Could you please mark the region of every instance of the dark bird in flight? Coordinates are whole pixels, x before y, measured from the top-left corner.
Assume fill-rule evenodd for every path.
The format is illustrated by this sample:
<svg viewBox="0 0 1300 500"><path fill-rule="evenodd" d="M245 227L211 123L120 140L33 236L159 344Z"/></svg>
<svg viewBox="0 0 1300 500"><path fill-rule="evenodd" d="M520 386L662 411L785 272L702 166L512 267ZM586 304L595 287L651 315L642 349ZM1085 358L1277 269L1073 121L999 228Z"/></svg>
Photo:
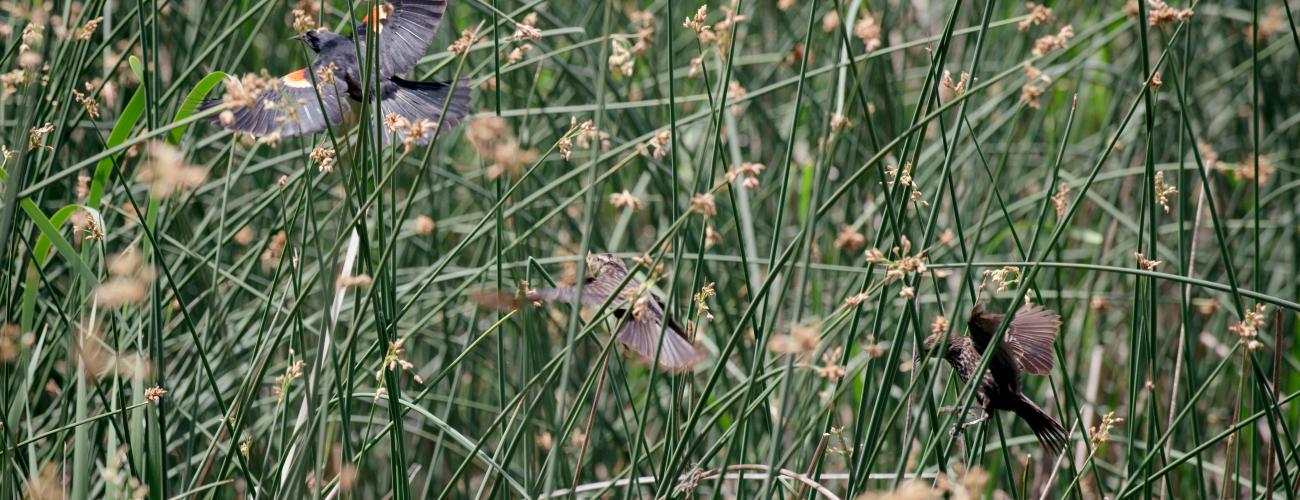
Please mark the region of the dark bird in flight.
<svg viewBox="0 0 1300 500"><path fill-rule="evenodd" d="M1032 304L1023 307L1015 314L1000 343L994 347L992 358L974 394L984 410L984 416L961 427L977 424L989 419L994 410L1012 411L1027 423L1040 442L1048 449L1058 453L1065 447L1068 438L1061 424L1024 395L1021 380L1022 373L1037 375L1048 375L1053 367L1053 345L1061 323L1059 316L1051 310ZM968 319L969 335L950 338L948 344L938 352L952 367L964 383L968 383L1005 316L987 312L981 303L972 308ZM929 353L942 338L944 332L938 331L926 338L923 347Z"/></svg>
<svg viewBox="0 0 1300 500"><path fill-rule="evenodd" d="M333 124L338 124L350 109L350 100L361 102L366 92L363 76L364 69L378 70L370 79L379 82L379 88L369 91L379 108L375 114L388 122L416 124L423 129L414 142L423 144L432 138L431 128L438 123L447 99L451 101L441 122L443 127L455 127L468 112L470 93L468 82L421 82L404 80L398 76L411 71L430 45L446 9L448 0L393 0L374 10L347 36L324 31L310 31L297 37L318 55L310 67L292 72L280 78L278 88L267 89L250 99L213 118L212 122L230 130L260 137L278 133L281 138L318 132ZM376 62L371 61L365 69L358 61L358 54L367 57L367 40L377 40ZM383 125L384 142L388 145L395 135L406 131ZM220 99L205 101L199 109L209 109L225 103ZM411 138L398 135L397 143Z"/></svg>
<svg viewBox="0 0 1300 500"><path fill-rule="evenodd" d="M588 267L594 271L594 276L585 279L580 302L575 286L529 290L526 298L531 301L566 302L572 303L578 301L585 306L598 307L611 297L610 307L623 326L617 336L618 341L652 362L659 351L659 365L665 369L675 371L688 370L707 356L706 352L692 344L683 330L665 311L661 299L644 287L635 279L629 279L623 287L619 287L629 273L622 259L611 254L588 255ZM665 320L669 335L662 335Z"/></svg>

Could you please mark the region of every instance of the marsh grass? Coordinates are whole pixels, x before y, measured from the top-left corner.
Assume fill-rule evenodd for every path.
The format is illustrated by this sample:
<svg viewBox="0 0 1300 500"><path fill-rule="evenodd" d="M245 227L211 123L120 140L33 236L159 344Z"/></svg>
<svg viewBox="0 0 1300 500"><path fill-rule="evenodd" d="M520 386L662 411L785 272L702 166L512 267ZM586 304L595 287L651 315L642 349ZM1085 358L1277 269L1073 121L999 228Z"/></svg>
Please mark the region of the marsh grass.
<svg viewBox="0 0 1300 500"><path fill-rule="evenodd" d="M0 386L3 390L0 495L7 497L380 497L715 496L756 498L871 495L1039 498L1294 497L1300 485L1297 329L1300 228L1297 224L1300 39L1288 1L1105 5L1073 1L1040 7L1013 2L745 1L727 3L456 0L414 78L465 79L474 89L475 118L421 148L381 147L374 138L382 117L366 106L326 133L263 144L219 130L196 105L245 73L283 74L307 64L312 54L290 38L296 22L342 31L372 6L368 0L303 1L29 0L5 3L0 190ZM1026 379L1026 392L1072 431L1066 454L1046 455L1026 426L1005 414L956 434L974 394L918 344L933 331L960 336L974 301L1005 311L1032 300L1062 313L1053 375ZM611 252L627 258L711 357L688 374L658 372L610 341L619 321L607 308L503 307L515 290L564 282L585 273L587 252Z"/></svg>

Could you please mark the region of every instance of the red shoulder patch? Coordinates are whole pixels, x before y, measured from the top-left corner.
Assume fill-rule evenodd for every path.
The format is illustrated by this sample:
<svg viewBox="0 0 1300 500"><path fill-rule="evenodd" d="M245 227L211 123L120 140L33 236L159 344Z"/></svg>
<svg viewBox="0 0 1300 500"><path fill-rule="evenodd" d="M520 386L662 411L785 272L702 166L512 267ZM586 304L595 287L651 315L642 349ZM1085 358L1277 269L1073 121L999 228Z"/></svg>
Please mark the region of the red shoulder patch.
<svg viewBox="0 0 1300 500"><path fill-rule="evenodd" d="M380 21L385 20L394 8L389 2L384 2L384 4L375 7L363 18L362 22L368 24L372 18L378 19Z"/></svg>
<svg viewBox="0 0 1300 500"><path fill-rule="evenodd" d="M311 87L311 83L306 72L306 68L289 73L282 78L283 84L289 87L298 88L307 88Z"/></svg>

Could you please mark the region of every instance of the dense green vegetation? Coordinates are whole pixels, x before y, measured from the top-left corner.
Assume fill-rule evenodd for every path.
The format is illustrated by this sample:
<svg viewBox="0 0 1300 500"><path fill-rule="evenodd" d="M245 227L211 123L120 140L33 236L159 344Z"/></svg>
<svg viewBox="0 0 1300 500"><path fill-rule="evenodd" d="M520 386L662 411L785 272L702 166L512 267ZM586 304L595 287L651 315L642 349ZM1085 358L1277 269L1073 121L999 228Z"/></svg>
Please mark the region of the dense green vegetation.
<svg viewBox="0 0 1300 500"><path fill-rule="evenodd" d="M317 26L348 34L371 0L19 0L1 2L0 235L0 497L520 498L572 492L611 498L714 496L755 498L871 495L1038 498L1293 498L1300 487L1300 354L1296 341L1300 293L1300 46L1294 2L1060 2L1042 7L1018 2L865 0L585 1L455 0L414 80L464 78L474 90L472 119L423 146L378 147L364 135L381 121L365 106L325 134L255 140L209 124L222 110L195 112L201 99L240 91L309 64L314 54L289 37ZM947 365L917 347L932 332L961 336L976 300L1002 312L1032 300L1062 314L1053 374L1025 379L1025 393L1070 429L1072 442L1060 457L1044 451L1024 424L1007 413L955 433L975 399ZM660 372L612 340L618 321L607 308L514 304L515 291L572 281L585 271L588 251L622 255L710 356L692 371Z"/></svg>

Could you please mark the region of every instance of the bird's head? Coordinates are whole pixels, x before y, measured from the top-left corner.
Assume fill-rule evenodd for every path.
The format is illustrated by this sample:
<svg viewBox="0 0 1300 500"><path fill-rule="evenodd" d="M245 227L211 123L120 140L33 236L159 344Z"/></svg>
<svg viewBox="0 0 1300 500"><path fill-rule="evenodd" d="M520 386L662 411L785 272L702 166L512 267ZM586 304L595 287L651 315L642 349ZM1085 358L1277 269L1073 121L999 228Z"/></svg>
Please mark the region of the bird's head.
<svg viewBox="0 0 1300 500"><path fill-rule="evenodd" d="M346 37L327 31L318 31L312 30L292 38L303 41L313 52L320 53L325 47L338 40L344 39Z"/></svg>
<svg viewBox="0 0 1300 500"><path fill-rule="evenodd" d="M920 362L927 354L931 353L935 356L943 356L943 350L936 352L935 348L943 342L947 330L945 330L933 331L924 339L922 346L922 350L918 351L915 356L914 362Z"/></svg>
<svg viewBox="0 0 1300 500"><path fill-rule="evenodd" d="M626 273L626 267L622 259L612 254L607 253L599 254L589 253L587 257L587 266L591 269L599 276L611 272L619 272Z"/></svg>
<svg viewBox="0 0 1300 500"><path fill-rule="evenodd" d="M972 329L978 329L982 331L992 332L996 332L1002 321L1004 315L991 313L987 311L983 303L977 303L970 310L968 321L968 327Z"/></svg>

